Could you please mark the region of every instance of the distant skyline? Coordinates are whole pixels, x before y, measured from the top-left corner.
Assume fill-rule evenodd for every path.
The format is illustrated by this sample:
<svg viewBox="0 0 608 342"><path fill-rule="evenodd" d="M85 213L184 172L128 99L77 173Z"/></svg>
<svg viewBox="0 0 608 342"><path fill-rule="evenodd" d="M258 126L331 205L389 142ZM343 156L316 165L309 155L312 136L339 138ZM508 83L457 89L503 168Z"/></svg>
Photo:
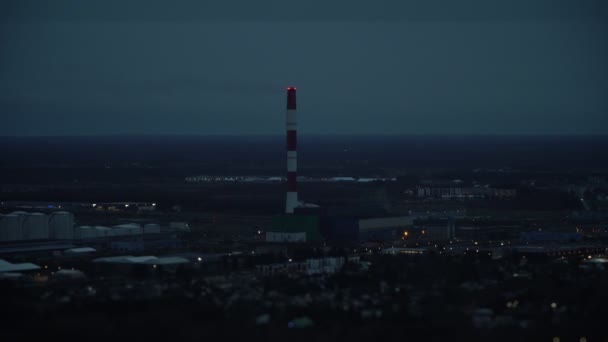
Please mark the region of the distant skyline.
<svg viewBox="0 0 608 342"><path fill-rule="evenodd" d="M608 6L605 1L476 1L433 0L429 1L331 2L310 1L305 4L271 1L252 6L250 1L231 1L217 4L178 0L175 5L157 1L60 1L6 1L0 8L0 135L205 135L209 134L280 135L284 132L285 86L298 86L299 133L306 134L608 134Z"/></svg>

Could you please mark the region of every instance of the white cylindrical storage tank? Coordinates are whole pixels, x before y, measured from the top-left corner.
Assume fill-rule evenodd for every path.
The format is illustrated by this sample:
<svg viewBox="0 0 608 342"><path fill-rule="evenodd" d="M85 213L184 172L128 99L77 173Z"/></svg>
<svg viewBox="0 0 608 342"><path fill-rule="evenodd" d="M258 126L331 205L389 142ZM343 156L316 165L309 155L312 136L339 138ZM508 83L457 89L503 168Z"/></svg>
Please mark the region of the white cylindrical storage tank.
<svg viewBox="0 0 608 342"><path fill-rule="evenodd" d="M129 223L127 224L123 224L115 226L113 227L116 229L120 229L122 234L120 235L141 235L143 231L141 226L139 224L133 223Z"/></svg>
<svg viewBox="0 0 608 342"><path fill-rule="evenodd" d="M28 214L27 212L21 211L17 211L10 213L17 216L18 218L19 236L18 234L17 240L21 240L25 239L24 224L24 222Z"/></svg>
<svg viewBox="0 0 608 342"><path fill-rule="evenodd" d="M96 237L106 237L110 235L110 228L101 226L96 226L95 228L96 234L95 232Z"/></svg>
<svg viewBox="0 0 608 342"><path fill-rule="evenodd" d="M120 226L115 226L114 228L113 226L114 235L117 236L124 236L129 234L129 232L127 228L119 227Z"/></svg>
<svg viewBox="0 0 608 342"><path fill-rule="evenodd" d="M95 227L87 226L80 226L75 229L75 231L77 236L81 239L88 239L97 237Z"/></svg>
<svg viewBox="0 0 608 342"><path fill-rule="evenodd" d="M22 234L19 216L14 214L10 214L3 216L0 222L0 241L12 241L21 240Z"/></svg>
<svg viewBox="0 0 608 342"><path fill-rule="evenodd" d="M121 235L120 234L120 230L112 227L108 227L108 229L107 236L112 237Z"/></svg>
<svg viewBox="0 0 608 342"><path fill-rule="evenodd" d="M4 227L2 223L3 219L5 215L1 214L0 215L0 241L7 241L7 235L4 229L3 229Z"/></svg>
<svg viewBox="0 0 608 342"><path fill-rule="evenodd" d="M49 239L49 232L48 219L47 215L40 213L31 213L27 214L23 222L23 229L24 239L34 240L45 239Z"/></svg>
<svg viewBox="0 0 608 342"><path fill-rule="evenodd" d="M58 211L51 214L49 218L49 225L50 237L54 239L74 239L74 218L73 214L68 212L62 211Z"/></svg>
<svg viewBox="0 0 608 342"><path fill-rule="evenodd" d="M141 235L142 233L142 228L140 227L130 227L129 230L129 235Z"/></svg>
<svg viewBox="0 0 608 342"><path fill-rule="evenodd" d="M144 230L144 234L153 234L160 233L160 225L158 224L145 224L143 230Z"/></svg>

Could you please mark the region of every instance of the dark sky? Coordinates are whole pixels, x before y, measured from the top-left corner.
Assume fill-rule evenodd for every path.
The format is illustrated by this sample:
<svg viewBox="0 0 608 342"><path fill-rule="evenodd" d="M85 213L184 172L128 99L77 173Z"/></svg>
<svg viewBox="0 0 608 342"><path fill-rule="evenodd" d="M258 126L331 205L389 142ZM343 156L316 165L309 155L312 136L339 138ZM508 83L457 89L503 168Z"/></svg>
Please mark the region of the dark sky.
<svg viewBox="0 0 608 342"><path fill-rule="evenodd" d="M0 135L166 134L284 134L284 86L297 85L300 134L608 134L608 0L535 0L317 1L132 1L122 0L54 1L8 0L0 4Z"/></svg>

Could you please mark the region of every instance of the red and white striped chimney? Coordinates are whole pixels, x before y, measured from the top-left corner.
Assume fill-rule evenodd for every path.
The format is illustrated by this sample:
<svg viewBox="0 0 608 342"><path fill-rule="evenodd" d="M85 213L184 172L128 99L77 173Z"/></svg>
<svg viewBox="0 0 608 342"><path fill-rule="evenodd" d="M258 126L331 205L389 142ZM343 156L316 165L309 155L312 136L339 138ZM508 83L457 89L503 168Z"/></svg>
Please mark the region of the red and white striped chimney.
<svg viewBox="0 0 608 342"><path fill-rule="evenodd" d="M297 153L296 149L297 145L297 134L296 111L296 87L287 87L287 101L286 124L287 169L287 182L286 205L285 212L289 214L294 213L294 209L298 206L297 181Z"/></svg>

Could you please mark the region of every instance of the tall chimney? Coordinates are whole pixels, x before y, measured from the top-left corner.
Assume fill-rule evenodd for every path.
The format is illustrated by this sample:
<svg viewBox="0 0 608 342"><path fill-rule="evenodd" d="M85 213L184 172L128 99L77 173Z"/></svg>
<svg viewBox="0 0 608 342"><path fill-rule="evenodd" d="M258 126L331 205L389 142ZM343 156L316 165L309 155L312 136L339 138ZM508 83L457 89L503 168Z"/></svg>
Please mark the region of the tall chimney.
<svg viewBox="0 0 608 342"><path fill-rule="evenodd" d="M286 136L287 158L287 182L286 205L285 212L289 214L293 213L298 204L297 183L297 153L296 149L297 145L297 134L296 111L296 87L287 87L287 101L286 124Z"/></svg>

